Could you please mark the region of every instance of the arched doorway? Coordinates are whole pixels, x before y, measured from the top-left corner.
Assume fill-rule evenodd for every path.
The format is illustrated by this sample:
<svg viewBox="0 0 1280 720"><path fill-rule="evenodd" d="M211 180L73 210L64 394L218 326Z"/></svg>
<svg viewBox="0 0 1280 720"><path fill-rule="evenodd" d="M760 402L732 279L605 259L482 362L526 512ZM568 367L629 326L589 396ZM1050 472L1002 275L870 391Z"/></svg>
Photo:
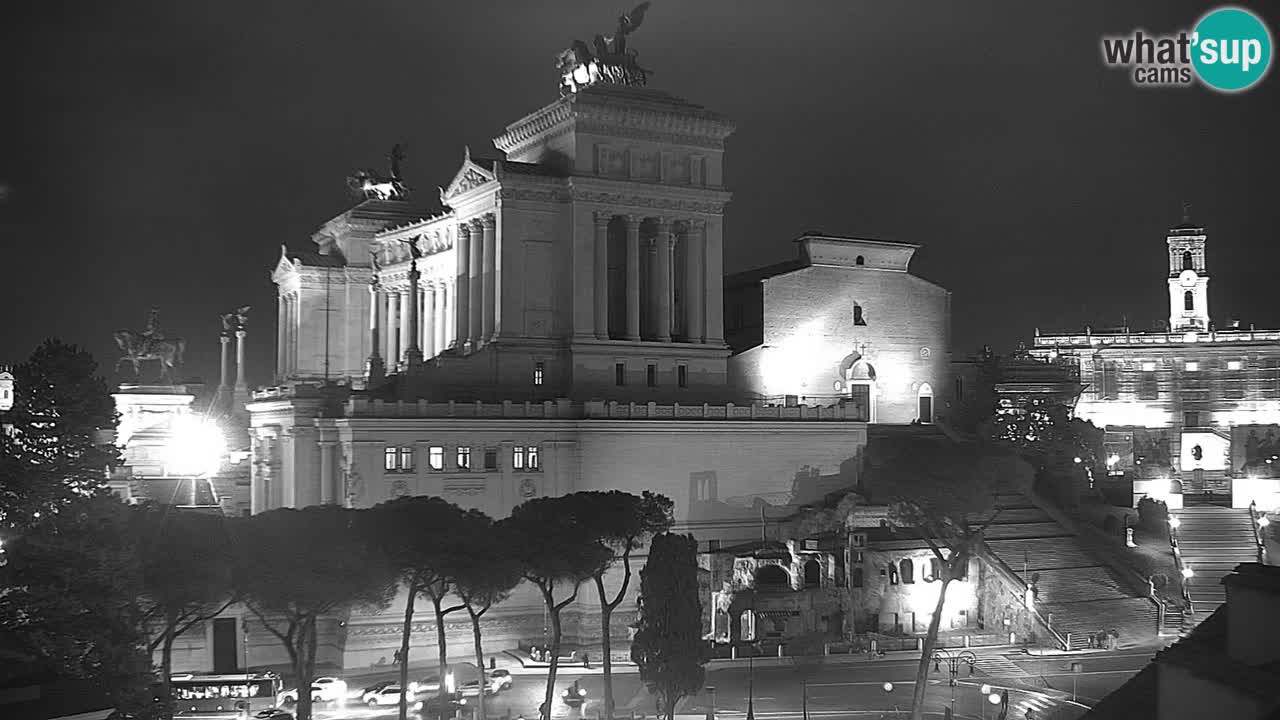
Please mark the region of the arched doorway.
<svg viewBox="0 0 1280 720"><path fill-rule="evenodd" d="M755 582L757 589L766 591L790 589L791 584L789 573L779 565L765 565L758 568L755 575Z"/></svg>
<svg viewBox="0 0 1280 720"><path fill-rule="evenodd" d="M869 422L876 422L877 417L876 408L876 369L860 353L854 352L844 358L840 365L840 372L845 381L844 385L851 404L858 408L862 408L863 417Z"/></svg>
<svg viewBox="0 0 1280 720"><path fill-rule="evenodd" d="M804 586L807 588L819 587L821 583L821 567L819 562L815 559L811 559L805 563L803 570L804 576Z"/></svg>
<svg viewBox="0 0 1280 720"><path fill-rule="evenodd" d="M918 391L918 419L920 423L931 424L933 421L933 391L931 385L927 383L922 383Z"/></svg>

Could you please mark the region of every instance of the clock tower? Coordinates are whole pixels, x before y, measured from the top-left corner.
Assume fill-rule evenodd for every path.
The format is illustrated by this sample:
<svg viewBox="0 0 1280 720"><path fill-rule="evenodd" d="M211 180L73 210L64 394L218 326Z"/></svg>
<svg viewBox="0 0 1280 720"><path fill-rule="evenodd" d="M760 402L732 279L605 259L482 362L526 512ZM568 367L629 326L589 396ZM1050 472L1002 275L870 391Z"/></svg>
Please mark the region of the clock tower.
<svg viewBox="0 0 1280 720"><path fill-rule="evenodd" d="M1209 326L1207 286L1209 278L1205 264L1205 249L1206 235L1203 227L1191 222L1188 207L1184 206L1183 222L1170 230L1167 239L1169 263L1169 328L1171 332L1207 331Z"/></svg>

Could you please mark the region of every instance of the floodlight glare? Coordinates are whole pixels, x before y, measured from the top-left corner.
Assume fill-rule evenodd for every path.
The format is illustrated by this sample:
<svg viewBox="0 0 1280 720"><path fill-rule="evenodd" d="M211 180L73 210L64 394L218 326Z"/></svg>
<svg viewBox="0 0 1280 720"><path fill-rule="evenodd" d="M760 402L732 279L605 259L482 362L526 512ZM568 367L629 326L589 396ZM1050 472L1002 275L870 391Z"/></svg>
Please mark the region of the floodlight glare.
<svg viewBox="0 0 1280 720"><path fill-rule="evenodd" d="M211 474L217 471L225 454L226 446L222 433L214 422L187 415L183 415L173 421L167 447L168 459L168 470L170 475L203 476Z"/></svg>

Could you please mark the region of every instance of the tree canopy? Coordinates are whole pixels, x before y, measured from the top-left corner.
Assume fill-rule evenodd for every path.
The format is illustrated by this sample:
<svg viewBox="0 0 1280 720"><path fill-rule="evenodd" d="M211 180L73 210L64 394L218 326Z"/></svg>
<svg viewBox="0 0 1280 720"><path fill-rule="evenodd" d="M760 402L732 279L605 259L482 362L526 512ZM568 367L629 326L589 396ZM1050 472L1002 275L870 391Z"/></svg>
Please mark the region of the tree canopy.
<svg viewBox="0 0 1280 720"><path fill-rule="evenodd" d="M28 360L14 367L14 408L4 413L4 422L12 428L8 433L0 433L0 527L22 528L33 523L74 499L106 490L108 469L119 460L118 451L111 442L118 416L107 382L98 373L98 364L88 352L51 338L38 347Z"/></svg>

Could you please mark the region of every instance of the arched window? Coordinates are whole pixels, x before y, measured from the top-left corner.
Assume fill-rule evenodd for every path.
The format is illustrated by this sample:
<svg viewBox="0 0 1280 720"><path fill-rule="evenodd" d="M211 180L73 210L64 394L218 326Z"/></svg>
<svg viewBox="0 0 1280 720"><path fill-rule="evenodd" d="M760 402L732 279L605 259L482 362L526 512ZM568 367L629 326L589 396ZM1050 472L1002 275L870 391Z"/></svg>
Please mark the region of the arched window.
<svg viewBox="0 0 1280 720"><path fill-rule="evenodd" d="M853 312L854 324L857 326L865 326L866 323L863 312L863 308L859 305L855 304L853 307Z"/></svg>
<svg viewBox="0 0 1280 720"><path fill-rule="evenodd" d="M1189 251L1184 251L1182 258L1182 270L1194 270L1194 263L1193 254Z"/></svg>
<svg viewBox="0 0 1280 720"><path fill-rule="evenodd" d="M819 563L816 559L810 559L804 566L804 583L805 587L818 587L821 583L821 567Z"/></svg>
<svg viewBox="0 0 1280 720"><path fill-rule="evenodd" d="M915 582L914 573L914 565L911 559L903 559L899 565L901 577L904 584L911 584Z"/></svg>
<svg viewBox="0 0 1280 720"><path fill-rule="evenodd" d="M864 571L862 567L857 567L853 569L852 578L852 587L857 588L863 587L864 583Z"/></svg>
<svg viewBox="0 0 1280 720"><path fill-rule="evenodd" d="M1192 291L1185 291L1184 294L1184 309L1187 311L1194 311L1194 297Z"/></svg>
<svg viewBox="0 0 1280 720"><path fill-rule="evenodd" d="M758 588L765 589L781 589L790 587L790 580L786 571L777 565L766 565L759 568L756 573L756 584Z"/></svg>
<svg viewBox="0 0 1280 720"><path fill-rule="evenodd" d="M858 255L855 260L855 265L860 266L865 265L865 260L864 256Z"/></svg>

